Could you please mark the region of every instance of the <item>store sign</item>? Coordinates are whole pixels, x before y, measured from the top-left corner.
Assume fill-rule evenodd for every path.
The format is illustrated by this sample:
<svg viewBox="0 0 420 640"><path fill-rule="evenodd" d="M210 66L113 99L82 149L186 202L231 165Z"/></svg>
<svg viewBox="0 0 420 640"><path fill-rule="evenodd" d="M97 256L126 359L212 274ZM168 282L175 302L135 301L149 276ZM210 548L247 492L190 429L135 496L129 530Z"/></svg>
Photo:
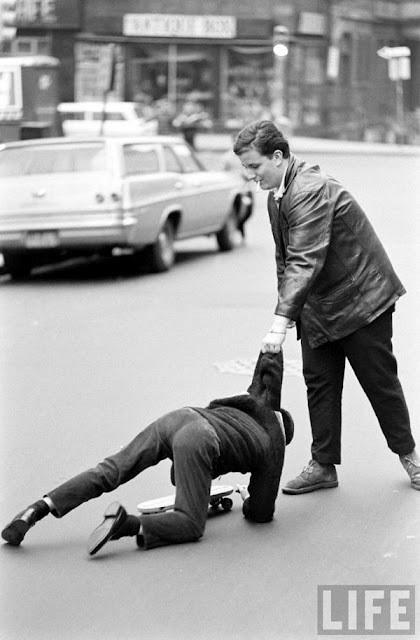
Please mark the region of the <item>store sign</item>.
<svg viewBox="0 0 420 640"><path fill-rule="evenodd" d="M202 15L162 14L125 14L123 17L123 34L127 36L168 37L207 38L220 38L227 39L236 37L237 31L236 17L232 16Z"/></svg>
<svg viewBox="0 0 420 640"><path fill-rule="evenodd" d="M60 28L77 28L80 26L79 5L79 0L16 0L16 22L18 27L22 27L49 28L53 27Z"/></svg>
<svg viewBox="0 0 420 640"><path fill-rule="evenodd" d="M299 16L298 29L297 28L298 33L312 35L321 36L325 35L327 31L327 27L326 16L320 13L310 12L300 12Z"/></svg>

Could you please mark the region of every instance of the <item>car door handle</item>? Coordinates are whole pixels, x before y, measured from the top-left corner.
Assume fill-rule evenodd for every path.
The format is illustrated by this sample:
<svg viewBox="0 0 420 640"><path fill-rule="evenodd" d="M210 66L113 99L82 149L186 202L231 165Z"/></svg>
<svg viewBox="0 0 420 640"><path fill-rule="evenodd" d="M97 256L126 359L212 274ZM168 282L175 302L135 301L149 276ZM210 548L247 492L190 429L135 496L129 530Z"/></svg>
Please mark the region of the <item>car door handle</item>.
<svg viewBox="0 0 420 640"><path fill-rule="evenodd" d="M180 181L179 181L177 182L176 182L174 186L175 186L176 189L182 189L184 187L184 183Z"/></svg>

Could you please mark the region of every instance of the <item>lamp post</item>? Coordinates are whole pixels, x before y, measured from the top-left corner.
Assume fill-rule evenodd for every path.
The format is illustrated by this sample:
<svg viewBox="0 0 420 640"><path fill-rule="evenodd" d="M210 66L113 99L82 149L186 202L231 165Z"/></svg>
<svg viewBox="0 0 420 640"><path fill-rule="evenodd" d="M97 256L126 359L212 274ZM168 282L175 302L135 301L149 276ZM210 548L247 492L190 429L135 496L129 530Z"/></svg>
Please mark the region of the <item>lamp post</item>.
<svg viewBox="0 0 420 640"><path fill-rule="evenodd" d="M274 119L280 122L288 116L287 111L286 88L286 59L288 54L289 36L289 30L284 25L276 25L273 30L273 76L271 102L271 107Z"/></svg>
<svg viewBox="0 0 420 640"><path fill-rule="evenodd" d="M388 75L390 80L395 82L396 98L395 109L396 107L396 122L400 140L396 140L404 143L406 134L405 127L404 104L404 93L403 80L407 80L411 78L410 59L411 52L409 48L405 46L393 47L384 46L376 52L380 57L388 61Z"/></svg>

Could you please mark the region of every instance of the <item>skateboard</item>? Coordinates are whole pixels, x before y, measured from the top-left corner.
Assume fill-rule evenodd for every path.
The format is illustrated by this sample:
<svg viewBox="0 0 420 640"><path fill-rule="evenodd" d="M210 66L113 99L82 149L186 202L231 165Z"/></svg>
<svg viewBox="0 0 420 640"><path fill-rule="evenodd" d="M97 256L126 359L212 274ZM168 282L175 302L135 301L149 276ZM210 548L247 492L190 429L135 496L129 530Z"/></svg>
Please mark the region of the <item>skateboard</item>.
<svg viewBox="0 0 420 640"><path fill-rule="evenodd" d="M233 503L232 499L227 497L228 496L233 493L233 487L229 485L215 485L211 487L209 499L209 506L212 511L217 511L221 507L224 511L228 511L232 509ZM137 506L138 511L142 514L150 514L168 511L174 509L175 501L175 494L139 503Z"/></svg>

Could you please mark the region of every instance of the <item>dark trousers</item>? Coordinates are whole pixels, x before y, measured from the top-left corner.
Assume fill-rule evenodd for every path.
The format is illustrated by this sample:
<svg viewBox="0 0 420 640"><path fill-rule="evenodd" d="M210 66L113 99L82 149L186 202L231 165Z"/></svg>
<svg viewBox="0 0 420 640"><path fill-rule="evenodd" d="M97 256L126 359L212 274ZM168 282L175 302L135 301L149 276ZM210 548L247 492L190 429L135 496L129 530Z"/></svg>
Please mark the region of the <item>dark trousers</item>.
<svg viewBox="0 0 420 640"><path fill-rule="evenodd" d="M168 458L173 460L173 469L176 488L175 511L140 516L146 548L196 540L203 535L208 511L208 503L214 465L218 460L220 453L219 440L213 427L197 412L189 408L182 408L164 415L142 431L126 446L117 453L108 457L95 467L77 475L47 494L53 502L56 516L61 517L81 504L106 492L111 492L121 485L131 480L145 469L155 465L160 461Z"/></svg>
<svg viewBox="0 0 420 640"><path fill-rule="evenodd" d="M301 332L301 343L303 362L303 372L307 388L308 403L313 439L311 451L313 459L321 463L339 464L341 460L341 407L345 364L346 358L352 367L358 380L372 405L389 448L399 455L410 453L416 447L411 432L409 415L402 388L397 373L397 364L392 347L392 318L393 306L374 321L342 339L324 344L316 348L310 348L303 325Z"/></svg>

